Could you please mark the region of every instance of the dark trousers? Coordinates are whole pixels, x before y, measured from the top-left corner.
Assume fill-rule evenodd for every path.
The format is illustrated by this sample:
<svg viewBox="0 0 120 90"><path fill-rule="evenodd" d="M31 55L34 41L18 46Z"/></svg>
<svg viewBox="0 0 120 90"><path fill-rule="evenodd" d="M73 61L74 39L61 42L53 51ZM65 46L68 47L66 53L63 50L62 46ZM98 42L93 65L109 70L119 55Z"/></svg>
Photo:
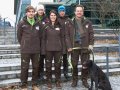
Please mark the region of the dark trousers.
<svg viewBox="0 0 120 90"><path fill-rule="evenodd" d="M27 85L28 76L28 74L30 59L32 63L32 84L37 84L38 77L39 63L39 53L32 54L26 53L21 53L21 76L20 80L21 78L21 83L26 83Z"/></svg>
<svg viewBox="0 0 120 90"><path fill-rule="evenodd" d="M90 54L89 56L89 51L86 49L81 49L83 50L79 49L76 49L78 50L74 50L71 55L71 57L73 68L73 76L72 74L73 80L78 80L78 69L77 65L78 67L79 58L80 56L81 62L82 65L85 60L89 60ZM82 80L87 80L88 74L88 69L84 69L83 71L83 68L81 72Z"/></svg>
<svg viewBox="0 0 120 90"><path fill-rule="evenodd" d="M39 68L39 76L44 73L44 67L45 63L44 65L45 55L40 55Z"/></svg>
<svg viewBox="0 0 120 90"><path fill-rule="evenodd" d="M63 72L64 74L68 73L68 63L67 54L63 54Z"/></svg>
<svg viewBox="0 0 120 90"><path fill-rule="evenodd" d="M46 63L46 74L47 80L49 83L52 79L52 62L54 59L54 63L55 71L54 69L55 73L55 79L56 81L60 81L61 75L61 58L60 60L61 56L61 52L57 51L47 51L46 56L46 61L45 59Z"/></svg>

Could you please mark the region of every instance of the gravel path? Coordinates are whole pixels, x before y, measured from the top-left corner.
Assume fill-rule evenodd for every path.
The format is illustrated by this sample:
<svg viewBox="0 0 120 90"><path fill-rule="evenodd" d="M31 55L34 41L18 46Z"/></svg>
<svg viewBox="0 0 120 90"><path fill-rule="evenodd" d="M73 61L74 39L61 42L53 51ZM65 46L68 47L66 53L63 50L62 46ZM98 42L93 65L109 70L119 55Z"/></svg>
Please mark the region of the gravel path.
<svg viewBox="0 0 120 90"><path fill-rule="evenodd" d="M62 83L62 89L57 89L55 86L55 84L52 85L53 89L51 90L87 90L89 89L85 88L84 87L82 84L81 80L78 81L78 86L74 88L71 87L71 81L65 82ZM110 76L109 79L113 90L120 90L120 75L116 76ZM47 90L46 84L42 84L41 86L40 84L40 90ZM29 90L31 90L31 87L29 87ZM88 82L90 83L89 79Z"/></svg>

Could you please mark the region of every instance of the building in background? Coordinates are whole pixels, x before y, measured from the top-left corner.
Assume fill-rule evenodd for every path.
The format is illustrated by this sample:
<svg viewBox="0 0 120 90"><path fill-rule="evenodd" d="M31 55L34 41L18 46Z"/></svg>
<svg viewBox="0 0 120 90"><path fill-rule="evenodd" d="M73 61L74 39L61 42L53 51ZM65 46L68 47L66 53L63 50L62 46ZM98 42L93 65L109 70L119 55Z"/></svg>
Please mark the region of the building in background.
<svg viewBox="0 0 120 90"><path fill-rule="evenodd" d="M70 17L71 19L74 14L74 8L76 4L82 4L85 8L85 13L84 11L85 16L91 20L93 24L101 24L105 26L108 26L114 23L118 22L120 21L115 21L119 19L117 18L120 18L120 12L119 14L120 7L119 9L120 5L120 0L15 0L15 4L14 7L15 7L14 11L16 15L16 24L21 18L22 16L23 18L25 7L29 4L30 4L34 6L35 6L40 3L45 5L46 9L46 14L48 15L50 10L53 9L57 10L57 7L60 5L64 5L66 8L66 12Z"/></svg>

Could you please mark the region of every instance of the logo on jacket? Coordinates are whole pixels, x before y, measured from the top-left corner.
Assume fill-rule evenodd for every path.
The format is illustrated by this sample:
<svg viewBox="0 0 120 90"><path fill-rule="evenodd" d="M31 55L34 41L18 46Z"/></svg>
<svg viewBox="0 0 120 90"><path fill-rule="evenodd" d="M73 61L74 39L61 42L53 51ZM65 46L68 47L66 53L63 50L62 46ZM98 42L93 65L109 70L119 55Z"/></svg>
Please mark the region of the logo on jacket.
<svg viewBox="0 0 120 90"><path fill-rule="evenodd" d="M43 26L45 23L46 22L42 22Z"/></svg>
<svg viewBox="0 0 120 90"><path fill-rule="evenodd" d="M37 29L35 30L39 30L39 26L34 27Z"/></svg>
<svg viewBox="0 0 120 90"><path fill-rule="evenodd" d="M29 26L27 25L22 25L22 28L27 28Z"/></svg>
<svg viewBox="0 0 120 90"><path fill-rule="evenodd" d="M61 28L56 28L54 29L59 31L60 29Z"/></svg>
<svg viewBox="0 0 120 90"><path fill-rule="evenodd" d="M64 23L67 24L67 22Z"/></svg>
<svg viewBox="0 0 120 90"><path fill-rule="evenodd" d="M90 26L88 24L84 27L88 28Z"/></svg>

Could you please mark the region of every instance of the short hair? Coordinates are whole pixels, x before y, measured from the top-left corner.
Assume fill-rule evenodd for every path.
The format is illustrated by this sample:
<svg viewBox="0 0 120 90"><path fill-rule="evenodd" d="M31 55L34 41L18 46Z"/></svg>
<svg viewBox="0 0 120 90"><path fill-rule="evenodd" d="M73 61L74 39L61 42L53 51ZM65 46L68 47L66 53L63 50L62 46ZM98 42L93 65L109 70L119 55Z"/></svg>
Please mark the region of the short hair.
<svg viewBox="0 0 120 90"><path fill-rule="evenodd" d="M29 5L28 5L25 10L26 14L30 9L33 9L35 13L35 9L33 6Z"/></svg>
<svg viewBox="0 0 120 90"><path fill-rule="evenodd" d="M79 4L75 6L75 10L76 12L76 8L79 7L81 7L84 11L84 6Z"/></svg>

